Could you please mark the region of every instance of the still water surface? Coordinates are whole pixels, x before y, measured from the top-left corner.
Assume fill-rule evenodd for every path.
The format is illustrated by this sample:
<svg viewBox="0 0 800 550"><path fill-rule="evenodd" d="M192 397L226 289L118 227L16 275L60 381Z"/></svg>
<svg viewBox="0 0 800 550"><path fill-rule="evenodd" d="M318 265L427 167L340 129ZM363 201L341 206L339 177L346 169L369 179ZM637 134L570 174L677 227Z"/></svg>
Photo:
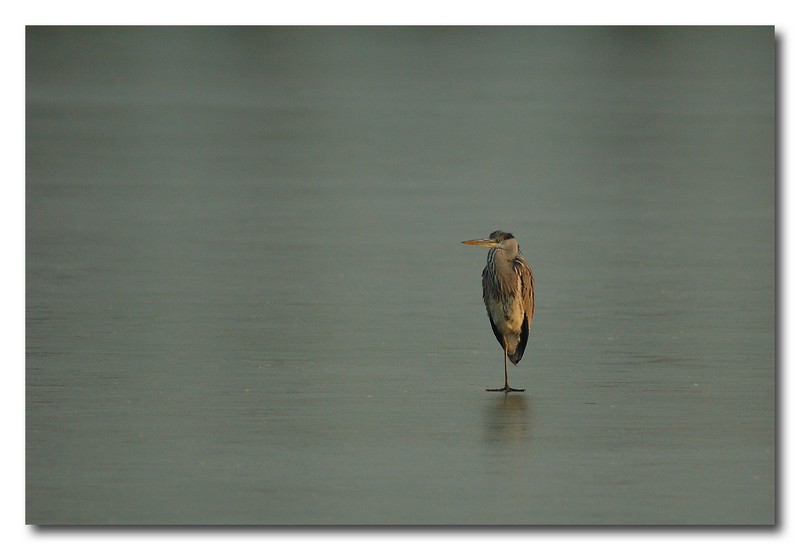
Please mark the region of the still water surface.
<svg viewBox="0 0 800 550"><path fill-rule="evenodd" d="M769 524L775 519L774 40L772 28L668 29L368 29L29 28L27 32L27 522L46 524ZM526 393L506 396L482 391L502 383L502 357L483 310L479 280L486 253L459 244L499 228L514 232L535 274L537 309L529 350L509 378Z"/></svg>

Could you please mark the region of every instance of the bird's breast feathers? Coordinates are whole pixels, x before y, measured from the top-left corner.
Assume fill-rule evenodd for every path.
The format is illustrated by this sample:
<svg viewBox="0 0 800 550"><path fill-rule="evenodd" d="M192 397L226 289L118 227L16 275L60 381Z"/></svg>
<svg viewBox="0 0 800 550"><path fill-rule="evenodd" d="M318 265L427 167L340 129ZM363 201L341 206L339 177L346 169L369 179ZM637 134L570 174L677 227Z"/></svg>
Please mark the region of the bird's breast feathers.
<svg viewBox="0 0 800 550"><path fill-rule="evenodd" d="M519 299L501 299L499 300L489 300L486 305L489 315L499 330L503 333L511 332L516 333L520 333L523 321L524 323L525 312ZM518 283L515 294L515 296L519 296L520 289Z"/></svg>

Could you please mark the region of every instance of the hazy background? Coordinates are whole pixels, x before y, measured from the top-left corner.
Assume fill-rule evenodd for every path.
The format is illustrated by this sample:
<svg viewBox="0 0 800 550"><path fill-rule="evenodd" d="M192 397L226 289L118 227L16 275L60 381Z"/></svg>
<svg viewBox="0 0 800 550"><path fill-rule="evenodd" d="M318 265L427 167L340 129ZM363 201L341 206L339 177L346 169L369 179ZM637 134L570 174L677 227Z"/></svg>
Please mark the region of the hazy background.
<svg viewBox="0 0 800 550"><path fill-rule="evenodd" d="M31 28L27 30L26 293L27 523L368 524L763 524L775 521L774 415L775 40L772 28ZM525 394L501 395L482 391L502 383L502 353L491 332L479 293L485 253L459 244L498 229L513 231L535 273L537 308L529 350L509 377Z"/></svg>

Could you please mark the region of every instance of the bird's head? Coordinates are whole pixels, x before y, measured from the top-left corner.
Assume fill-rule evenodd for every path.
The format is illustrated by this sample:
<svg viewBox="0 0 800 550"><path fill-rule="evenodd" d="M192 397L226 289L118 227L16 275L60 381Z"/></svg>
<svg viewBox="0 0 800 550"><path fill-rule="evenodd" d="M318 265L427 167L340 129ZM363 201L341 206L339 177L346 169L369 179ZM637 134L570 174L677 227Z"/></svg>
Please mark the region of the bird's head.
<svg viewBox="0 0 800 550"><path fill-rule="evenodd" d="M507 251L516 253L518 247L516 239L512 234L501 230L493 231L487 239L483 239L463 241L463 244L480 246L490 248L498 248Z"/></svg>

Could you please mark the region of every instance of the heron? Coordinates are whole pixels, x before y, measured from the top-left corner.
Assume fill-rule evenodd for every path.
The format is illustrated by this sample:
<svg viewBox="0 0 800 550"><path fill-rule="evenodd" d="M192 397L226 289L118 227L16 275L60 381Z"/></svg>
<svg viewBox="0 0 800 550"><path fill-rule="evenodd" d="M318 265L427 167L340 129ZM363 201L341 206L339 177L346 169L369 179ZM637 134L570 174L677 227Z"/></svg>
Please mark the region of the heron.
<svg viewBox="0 0 800 550"><path fill-rule="evenodd" d="M462 241L467 245L474 245L489 248L486 265L482 273L483 299L493 332L503 350L505 379L504 387L487 389L486 391L519 392L526 390L510 387L508 380L508 359L515 365L521 360L527 345L534 314L534 282L532 270L522 255L516 238L510 233L498 230L492 232L487 239Z"/></svg>

